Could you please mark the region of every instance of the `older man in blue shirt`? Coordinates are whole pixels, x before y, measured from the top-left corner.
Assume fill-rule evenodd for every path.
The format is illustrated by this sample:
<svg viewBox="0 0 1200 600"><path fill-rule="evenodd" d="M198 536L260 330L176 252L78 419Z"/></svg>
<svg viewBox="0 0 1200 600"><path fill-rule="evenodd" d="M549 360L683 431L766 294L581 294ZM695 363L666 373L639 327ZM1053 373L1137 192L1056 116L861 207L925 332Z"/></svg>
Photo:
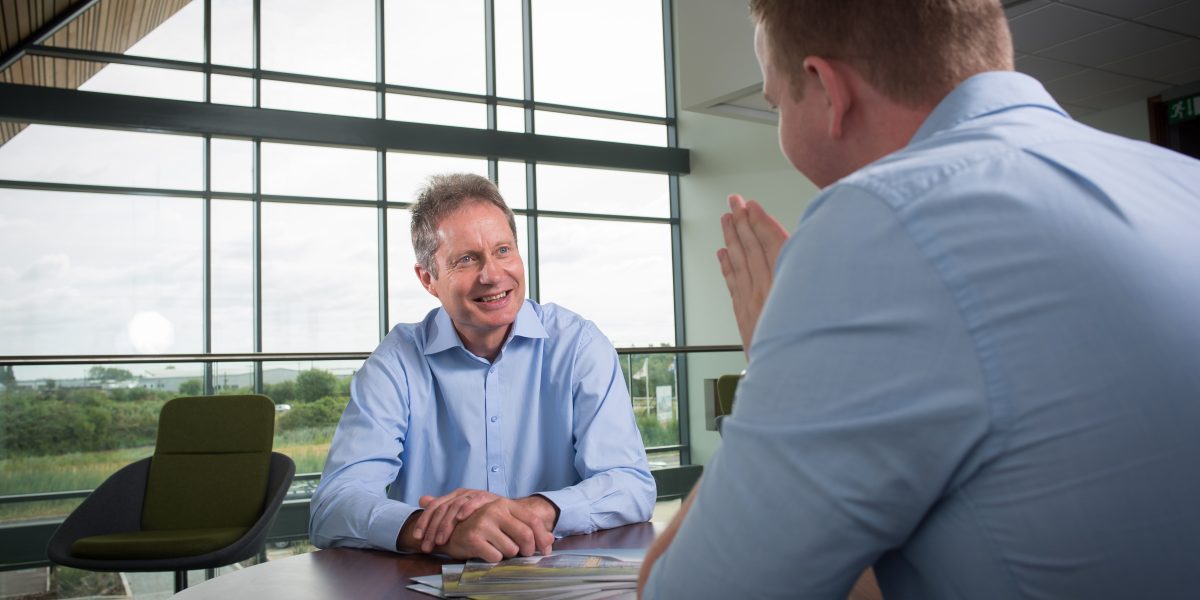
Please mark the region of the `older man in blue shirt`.
<svg viewBox="0 0 1200 600"><path fill-rule="evenodd" d="M845 598L859 573L872 565L885 598L1195 598L1200 560L1200 219L1200 162L1170 151L1095 131L1072 121L1035 80L1012 72L1011 44L1003 12L996 0L754 0L751 4L766 99L778 108L781 149L797 168L824 189L790 237L756 205L735 197L723 222L727 246L719 254L750 361L733 413L723 424L723 442L678 518L650 551L643 572L643 595L650 598Z"/></svg>
<svg viewBox="0 0 1200 600"><path fill-rule="evenodd" d="M614 349L594 324L561 307L525 300L524 268L517 248L514 216L490 181L475 174L433 177L411 212L417 276L442 305L419 323L396 325L352 380L350 401L335 434L320 485L313 496L310 536L318 547L344 546L443 553L458 558L479 557L489 561L550 550L554 538L648 520L657 494Z"/></svg>

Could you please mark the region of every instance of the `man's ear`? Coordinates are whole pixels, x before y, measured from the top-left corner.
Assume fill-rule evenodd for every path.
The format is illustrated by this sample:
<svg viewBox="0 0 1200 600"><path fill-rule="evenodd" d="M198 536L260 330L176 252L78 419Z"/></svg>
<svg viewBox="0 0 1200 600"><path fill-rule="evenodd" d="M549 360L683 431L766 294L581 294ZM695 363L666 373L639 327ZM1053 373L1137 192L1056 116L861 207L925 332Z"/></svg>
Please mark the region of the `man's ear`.
<svg viewBox="0 0 1200 600"><path fill-rule="evenodd" d="M414 264L414 271L422 285L429 293L435 297L438 297L438 294L433 284L433 283L436 278L433 274L423 268L423 266L419 263Z"/></svg>
<svg viewBox="0 0 1200 600"><path fill-rule="evenodd" d="M840 62L833 62L820 57L810 56L805 58L803 65L810 84L816 84L816 91L822 94L825 103L828 132L831 139L841 139L844 134L844 124L846 115L853 105L853 95L847 75L844 70L846 65Z"/></svg>

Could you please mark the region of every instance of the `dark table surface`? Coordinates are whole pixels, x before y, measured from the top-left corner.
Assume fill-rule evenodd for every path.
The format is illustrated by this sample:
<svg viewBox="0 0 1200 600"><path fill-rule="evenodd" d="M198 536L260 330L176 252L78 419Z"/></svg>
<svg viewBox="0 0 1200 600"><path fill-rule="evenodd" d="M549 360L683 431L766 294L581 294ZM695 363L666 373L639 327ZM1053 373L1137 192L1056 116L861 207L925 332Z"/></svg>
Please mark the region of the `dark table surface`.
<svg viewBox="0 0 1200 600"><path fill-rule="evenodd" d="M220 576L188 588L175 597L184 600L215 599L243 599L264 600L276 598L324 600L343 598L353 600L394 599L429 599L433 597L407 589L412 577L441 573L441 565L457 561L426 555L402 555L383 551L340 548L312 552L272 561ZM649 523L640 523L586 535L572 536L555 541L554 549L619 548L647 548L656 534L656 526Z"/></svg>

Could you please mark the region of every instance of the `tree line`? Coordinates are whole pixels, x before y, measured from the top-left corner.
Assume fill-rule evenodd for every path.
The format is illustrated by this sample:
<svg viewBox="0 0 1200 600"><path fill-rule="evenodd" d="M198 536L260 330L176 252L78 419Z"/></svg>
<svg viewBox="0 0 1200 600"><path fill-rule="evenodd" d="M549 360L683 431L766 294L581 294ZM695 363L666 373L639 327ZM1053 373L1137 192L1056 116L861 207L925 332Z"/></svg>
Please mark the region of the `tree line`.
<svg viewBox="0 0 1200 600"><path fill-rule="evenodd" d="M200 395L203 384L197 379L183 382L179 393L142 388L114 389L48 387L44 389L25 389L7 385L0 397L4 418L0 426L0 447L10 456L40 456L149 446L154 445L159 412L166 401L179 396ZM264 385L264 393L278 404L291 404L292 408L280 416L276 426L278 431L318 427L332 429L338 421L349 397L349 378L340 378L327 371L314 369L301 372L296 380ZM253 394L249 387L218 390L220 395ZM112 373L97 373L98 377L88 377L97 381L113 380Z"/></svg>

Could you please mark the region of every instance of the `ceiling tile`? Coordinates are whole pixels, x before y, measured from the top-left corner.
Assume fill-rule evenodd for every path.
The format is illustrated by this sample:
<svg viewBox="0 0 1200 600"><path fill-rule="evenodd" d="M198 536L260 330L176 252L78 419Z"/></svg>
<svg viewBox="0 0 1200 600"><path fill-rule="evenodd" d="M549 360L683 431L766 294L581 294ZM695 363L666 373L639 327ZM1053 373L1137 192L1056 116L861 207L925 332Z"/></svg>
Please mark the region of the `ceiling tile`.
<svg viewBox="0 0 1200 600"><path fill-rule="evenodd" d="M1193 69L1200 68L1200 40L1186 39L1183 41L1145 53L1134 55L1103 65L1103 70L1155 80L1170 81L1167 77L1173 74Z"/></svg>
<svg viewBox="0 0 1200 600"><path fill-rule="evenodd" d="M1006 16L1010 19L1030 11L1044 6L1050 3L1048 0L1032 0L1022 1L1018 0L1016 1L1005 1L1004 3Z"/></svg>
<svg viewBox="0 0 1200 600"><path fill-rule="evenodd" d="M1016 59L1015 64L1016 70L1027 74L1045 83L1079 72L1083 67L1033 55L1022 55Z"/></svg>
<svg viewBox="0 0 1200 600"><path fill-rule="evenodd" d="M1198 82L1200 82L1200 66L1182 71L1169 74L1163 77L1164 80L1175 85L1183 85Z"/></svg>
<svg viewBox="0 0 1200 600"><path fill-rule="evenodd" d="M1184 0L1057 0L1061 3L1087 9L1123 18L1130 19L1142 16L1154 11L1179 4Z"/></svg>
<svg viewBox="0 0 1200 600"><path fill-rule="evenodd" d="M1157 95L1171 86L1158 83L1142 82L1132 86L1112 91L1076 101L1074 104L1099 110L1105 110L1122 106L1138 101L1143 101L1147 98Z"/></svg>
<svg viewBox="0 0 1200 600"><path fill-rule="evenodd" d="M1155 12L1137 19L1138 21L1196 37L1200 37L1200 0L1190 0L1166 9Z"/></svg>
<svg viewBox="0 0 1200 600"><path fill-rule="evenodd" d="M1135 23L1125 22L1116 26L1083 36L1037 53L1041 56L1086 66L1095 67L1130 56L1155 50L1188 39L1182 35Z"/></svg>
<svg viewBox="0 0 1200 600"><path fill-rule="evenodd" d="M1076 74L1067 76L1046 84L1046 89L1061 103L1076 103L1080 100L1123 89L1146 81L1135 78L1092 69L1087 69Z"/></svg>
<svg viewBox="0 0 1200 600"><path fill-rule="evenodd" d="M1050 4L1013 18L1010 22L1015 50L1028 53L1037 52L1087 34L1116 25L1121 22L1118 19L1058 4Z"/></svg>
<svg viewBox="0 0 1200 600"><path fill-rule="evenodd" d="M1096 112L1094 109L1066 103L1059 102L1060 106L1070 114L1073 118L1077 118Z"/></svg>

